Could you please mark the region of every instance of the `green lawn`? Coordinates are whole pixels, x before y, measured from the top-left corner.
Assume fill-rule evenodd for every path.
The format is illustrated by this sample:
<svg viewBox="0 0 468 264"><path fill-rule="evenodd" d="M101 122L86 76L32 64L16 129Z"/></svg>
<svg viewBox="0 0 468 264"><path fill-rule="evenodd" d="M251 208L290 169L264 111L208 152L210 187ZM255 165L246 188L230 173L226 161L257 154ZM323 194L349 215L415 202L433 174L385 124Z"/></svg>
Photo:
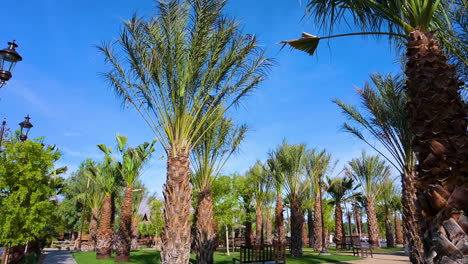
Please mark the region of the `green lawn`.
<svg viewBox="0 0 468 264"><path fill-rule="evenodd" d="M374 249L373 252L393 252L404 251L404 248L398 247L391 248L387 247L384 247L380 249ZM330 247L326 249L328 250L328 251L333 253L334 252L352 252L351 248L346 250L342 249L337 249L334 247ZM314 251L314 249L309 247L304 247L303 250L304 252L309 253L319 253L316 251Z"/></svg>
<svg viewBox="0 0 468 264"><path fill-rule="evenodd" d="M361 258L350 256L335 255L323 256L319 256L315 254L307 254L300 258L295 258L287 257L287 264L310 264L321 263L340 262L354 260L358 260ZM150 250L142 250L138 251L131 251L131 259L130 263L147 264L160 263L160 257L158 251ZM95 252L74 252L73 255L78 264L106 264L115 263L113 259L97 260L95 258ZM237 254L232 254L229 256L222 254L217 253L215 256L215 263L220 264L231 264L233 256L237 256ZM195 258L192 254L191 262L195 264Z"/></svg>

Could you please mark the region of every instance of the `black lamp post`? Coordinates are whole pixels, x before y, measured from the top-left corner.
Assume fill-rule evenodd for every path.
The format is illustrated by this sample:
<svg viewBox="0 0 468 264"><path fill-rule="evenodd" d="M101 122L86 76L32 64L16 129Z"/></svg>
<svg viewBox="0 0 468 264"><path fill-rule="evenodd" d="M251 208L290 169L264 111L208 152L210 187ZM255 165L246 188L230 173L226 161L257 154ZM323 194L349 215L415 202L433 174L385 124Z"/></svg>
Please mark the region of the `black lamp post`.
<svg viewBox="0 0 468 264"><path fill-rule="evenodd" d="M22 58L15 49L19 46L17 45L14 40L13 42L8 42L9 47L0 51L0 88L4 85L5 85L8 80L12 77L12 71L14 68L17 62L22 60Z"/></svg>
<svg viewBox="0 0 468 264"><path fill-rule="evenodd" d="M28 139L28 134L30 130L33 126L29 121L30 119L29 115L28 115L23 122L19 123L21 129L20 131L20 135L19 137L22 142L23 142Z"/></svg>

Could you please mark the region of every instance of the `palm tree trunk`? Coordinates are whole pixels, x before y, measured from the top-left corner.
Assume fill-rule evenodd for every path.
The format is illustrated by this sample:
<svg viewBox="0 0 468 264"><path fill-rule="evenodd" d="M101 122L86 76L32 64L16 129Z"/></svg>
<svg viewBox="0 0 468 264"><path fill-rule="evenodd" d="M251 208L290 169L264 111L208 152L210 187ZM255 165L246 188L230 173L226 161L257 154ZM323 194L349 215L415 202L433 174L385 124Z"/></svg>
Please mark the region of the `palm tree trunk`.
<svg viewBox="0 0 468 264"><path fill-rule="evenodd" d="M390 211L385 213L385 231L386 237L387 247L395 247L394 235L391 220L392 220L391 217L392 216Z"/></svg>
<svg viewBox="0 0 468 264"><path fill-rule="evenodd" d="M302 220L304 224L303 223L302 236L303 245L308 245L309 243L308 238L308 234L307 225L305 224L306 222L305 216L303 214L302 219L304 220Z"/></svg>
<svg viewBox="0 0 468 264"><path fill-rule="evenodd" d="M339 244L341 246L342 246L345 238L345 233L343 221L343 213L342 208L340 203L336 203L335 210L335 242L337 245L337 249Z"/></svg>
<svg viewBox="0 0 468 264"><path fill-rule="evenodd" d="M400 220L397 212L394 212L394 217L395 235L395 241L397 245L401 245L404 243Z"/></svg>
<svg viewBox="0 0 468 264"><path fill-rule="evenodd" d="M415 204L416 200L416 190L415 186L416 176L416 171L414 170L409 171L405 170L402 176L402 203L403 213L402 215L405 234L405 238L408 240L408 244L410 261L414 264L420 264L424 263L424 254L422 240L419 231Z"/></svg>
<svg viewBox="0 0 468 264"><path fill-rule="evenodd" d="M308 217L307 216L308 234L309 237L308 242L309 242L308 245L311 249L314 245L314 239L315 241L314 232L314 218L313 213L311 208L307 209Z"/></svg>
<svg viewBox="0 0 468 264"><path fill-rule="evenodd" d="M323 241L322 224L323 226L322 219L321 198L320 194L318 193L317 192L315 199L314 209L315 213L314 238L315 236L314 245L314 249L315 251L319 251L322 249L323 245Z"/></svg>
<svg viewBox="0 0 468 264"><path fill-rule="evenodd" d="M266 241L264 241L268 244L272 244L273 237L272 234L272 227L271 216L269 213L266 217L265 225L266 227Z"/></svg>
<svg viewBox="0 0 468 264"><path fill-rule="evenodd" d="M115 240L116 252L115 262L126 262L130 261L130 254L132 238L132 225L133 203L133 189L131 185L127 185L120 216L119 229L117 235L117 239Z"/></svg>
<svg viewBox="0 0 468 264"><path fill-rule="evenodd" d="M91 218L89 226L90 239L89 244L90 242L90 247L94 252L96 249L97 237L98 223L99 217L99 213L98 209L93 209L91 214Z"/></svg>
<svg viewBox="0 0 468 264"><path fill-rule="evenodd" d="M380 248L379 238L378 240L379 231L377 223L377 219L374 205L373 201L371 201L367 199L366 203L367 211L368 229L369 237L369 241L371 244L373 248Z"/></svg>
<svg viewBox="0 0 468 264"><path fill-rule="evenodd" d="M164 189L165 206L164 207L164 226L162 234L162 243L161 260L162 264L188 264L190 256L190 213L192 192L192 188L189 181L189 169L190 163L188 153L174 153L174 155L169 151L167 165L167 177Z"/></svg>
<svg viewBox="0 0 468 264"><path fill-rule="evenodd" d="M255 245L259 246L262 245L262 238L263 232L262 228L263 222L263 214L261 206L256 206L256 230L255 241Z"/></svg>
<svg viewBox="0 0 468 264"><path fill-rule="evenodd" d="M283 202L281 193L280 192L277 196L276 202L275 223L275 242L281 245L285 245L286 243L285 229L283 211Z"/></svg>
<svg viewBox="0 0 468 264"><path fill-rule="evenodd" d="M244 224L245 226L245 245L249 247L253 245L253 236L252 227L252 223L250 219L250 209L249 205L246 205L245 208L247 219Z"/></svg>
<svg viewBox="0 0 468 264"><path fill-rule="evenodd" d="M139 220L137 215L134 215L132 219L132 226L131 228L132 232L131 249L134 250L138 250L139 248L138 243L138 239L139 233L138 228Z"/></svg>
<svg viewBox="0 0 468 264"><path fill-rule="evenodd" d="M467 105L462 99L459 92L463 84L458 78L454 66L450 65L439 46L438 42L432 38L435 32L425 33L415 30L408 35L407 52L407 61L405 73L408 78L405 87L408 97L408 102L407 106L411 129L414 135L413 146L418 160L417 175L418 188L417 193L417 205L421 210L418 216L420 231L423 240L426 262L445 263L463 263L463 258L468 256L468 252L465 248L468 243L468 237L467 230L462 228L468 215L467 204L468 191L467 184L468 152L467 154L468 138L467 127L468 123L467 114Z"/></svg>
<svg viewBox="0 0 468 264"><path fill-rule="evenodd" d="M97 234L96 255L96 259L103 259L111 257L112 249L112 240L114 232L113 229L113 220L112 199L110 195L106 195L103 202L102 209L101 217Z"/></svg>
<svg viewBox="0 0 468 264"><path fill-rule="evenodd" d="M304 224L303 219L303 215L301 206L300 201L297 197L290 197L291 208L291 236L290 249L292 257L299 257L303 255L302 246L303 246L302 239L302 229Z"/></svg>
<svg viewBox="0 0 468 264"><path fill-rule="evenodd" d="M196 249L196 262L199 263L213 264L214 244L215 234L213 228L213 203L211 191L208 187L207 189L201 191L198 195L198 203L195 214L196 214L195 218L197 219L196 224L196 234L195 239Z"/></svg>

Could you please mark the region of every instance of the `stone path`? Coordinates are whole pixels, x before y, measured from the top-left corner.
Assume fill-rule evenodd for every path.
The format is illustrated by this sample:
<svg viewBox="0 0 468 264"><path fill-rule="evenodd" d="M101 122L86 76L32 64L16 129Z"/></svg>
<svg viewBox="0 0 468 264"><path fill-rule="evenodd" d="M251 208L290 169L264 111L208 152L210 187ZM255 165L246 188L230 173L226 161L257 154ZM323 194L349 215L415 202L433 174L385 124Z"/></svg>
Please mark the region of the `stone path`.
<svg viewBox="0 0 468 264"><path fill-rule="evenodd" d="M409 258L403 253L405 252L373 252L373 258L368 257L363 259L364 260L355 261L341 262L344 264L377 264L410 264Z"/></svg>
<svg viewBox="0 0 468 264"><path fill-rule="evenodd" d="M42 264L77 264L70 251L45 251L46 255L45 259Z"/></svg>

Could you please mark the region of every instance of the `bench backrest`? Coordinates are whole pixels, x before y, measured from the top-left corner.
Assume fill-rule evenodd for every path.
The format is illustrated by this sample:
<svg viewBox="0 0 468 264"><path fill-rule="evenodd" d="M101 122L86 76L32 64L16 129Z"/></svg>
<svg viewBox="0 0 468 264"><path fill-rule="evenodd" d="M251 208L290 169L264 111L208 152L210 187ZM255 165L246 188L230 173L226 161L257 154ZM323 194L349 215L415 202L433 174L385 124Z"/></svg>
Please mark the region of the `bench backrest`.
<svg viewBox="0 0 468 264"><path fill-rule="evenodd" d="M240 254L240 258L241 262L247 262L245 263L254 262L272 261L279 260L285 260L285 245L264 245L262 246L241 246Z"/></svg>

